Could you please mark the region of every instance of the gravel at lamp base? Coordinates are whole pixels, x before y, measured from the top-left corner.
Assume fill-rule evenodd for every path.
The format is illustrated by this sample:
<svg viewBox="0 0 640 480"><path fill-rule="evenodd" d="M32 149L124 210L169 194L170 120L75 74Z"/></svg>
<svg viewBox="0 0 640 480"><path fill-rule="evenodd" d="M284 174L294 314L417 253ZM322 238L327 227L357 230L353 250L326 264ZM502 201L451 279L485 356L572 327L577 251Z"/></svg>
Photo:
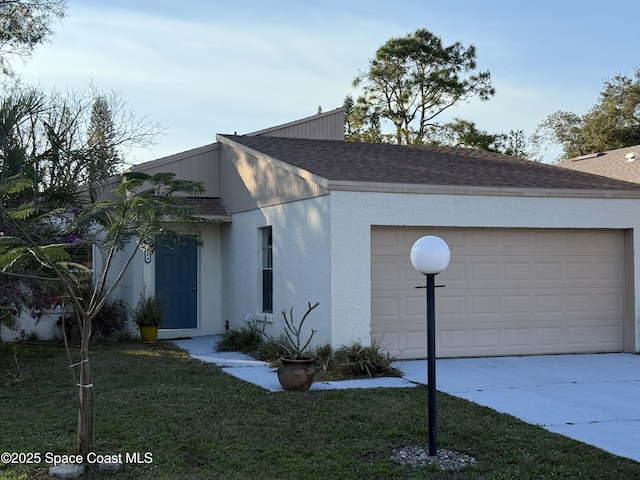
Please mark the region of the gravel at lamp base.
<svg viewBox="0 0 640 480"><path fill-rule="evenodd" d="M393 450L392 458L404 465L410 466L414 468L430 464L435 465L444 470L458 470L476 463L476 459L468 455L455 452L443 449L437 449L437 456L429 456L427 449L415 446L410 446Z"/></svg>

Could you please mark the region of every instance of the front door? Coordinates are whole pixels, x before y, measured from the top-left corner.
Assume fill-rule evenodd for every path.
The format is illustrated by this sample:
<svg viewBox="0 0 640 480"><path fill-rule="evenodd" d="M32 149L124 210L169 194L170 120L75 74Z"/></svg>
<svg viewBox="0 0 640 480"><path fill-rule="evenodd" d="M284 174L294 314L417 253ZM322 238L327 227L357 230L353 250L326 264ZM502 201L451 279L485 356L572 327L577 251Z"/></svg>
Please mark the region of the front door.
<svg viewBox="0 0 640 480"><path fill-rule="evenodd" d="M161 298L163 306L163 320L160 328L173 329L188 329L197 328L197 244L194 240L178 244L163 242L157 242L155 253L155 284L156 294Z"/></svg>

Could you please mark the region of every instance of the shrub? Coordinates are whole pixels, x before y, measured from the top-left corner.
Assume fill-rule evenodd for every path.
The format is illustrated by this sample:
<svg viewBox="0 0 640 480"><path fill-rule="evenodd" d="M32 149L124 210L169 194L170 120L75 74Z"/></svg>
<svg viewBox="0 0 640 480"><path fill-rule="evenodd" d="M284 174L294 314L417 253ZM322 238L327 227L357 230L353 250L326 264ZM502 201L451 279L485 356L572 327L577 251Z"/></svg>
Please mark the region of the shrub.
<svg viewBox="0 0 640 480"><path fill-rule="evenodd" d="M97 339L110 339L118 341L128 339L130 336L124 331L127 319L127 309L123 301L119 300L106 301L106 303L93 320L92 325L92 340ZM72 343L79 343L81 338L80 328L77 320L73 314L64 316L64 327L68 341ZM62 328L63 324L62 315L57 322L57 326Z"/></svg>
<svg viewBox="0 0 640 480"><path fill-rule="evenodd" d="M249 324L239 329L230 329L225 331L216 347L216 351L220 352L225 351L237 351L249 354L254 354L263 342L262 334L255 324Z"/></svg>
<svg viewBox="0 0 640 480"><path fill-rule="evenodd" d="M127 309L123 301L118 299L118 300L107 301L103 307L96 316L93 321L93 335L108 338L121 336L127 320Z"/></svg>
<svg viewBox="0 0 640 480"><path fill-rule="evenodd" d="M391 376L401 376L401 373L390 364L395 361L395 357L383 353L380 344L374 341L370 346L364 346L357 342L347 346L343 346L339 348L334 352L333 356L326 373L334 379L357 378Z"/></svg>
<svg viewBox="0 0 640 480"><path fill-rule="evenodd" d="M283 347L284 334L279 337L262 341L253 355L259 360L266 361L272 364L278 364L280 357L287 356L287 349Z"/></svg>
<svg viewBox="0 0 640 480"><path fill-rule="evenodd" d="M330 344L326 344L321 346L316 347L313 355L316 360L317 374L319 379L324 379L330 377L330 369L333 364L333 352L332 348Z"/></svg>

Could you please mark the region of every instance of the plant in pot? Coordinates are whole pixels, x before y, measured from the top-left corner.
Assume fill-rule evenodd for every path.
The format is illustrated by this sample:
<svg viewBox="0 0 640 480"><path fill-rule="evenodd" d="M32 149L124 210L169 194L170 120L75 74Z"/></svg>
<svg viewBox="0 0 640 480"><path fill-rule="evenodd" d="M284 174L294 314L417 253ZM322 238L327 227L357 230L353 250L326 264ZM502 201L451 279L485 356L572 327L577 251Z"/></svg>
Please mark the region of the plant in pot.
<svg viewBox="0 0 640 480"><path fill-rule="evenodd" d="M308 304L308 308L306 312L298 323L295 322L293 314L293 306L290 310L288 316L286 311L282 312L285 323L284 334L280 338L276 340L287 353L287 355L280 358L280 364L277 371L279 382L284 390L295 391L307 391L313 382L315 377L315 358L310 357L306 352L316 331L313 328L306 341L301 340L302 328L309 314L320 304L317 301L314 305Z"/></svg>
<svg viewBox="0 0 640 480"><path fill-rule="evenodd" d="M142 341L147 342L154 342L157 338L159 327L162 321L162 312L163 314L161 299L155 295L147 296L142 295L135 309L131 311L132 318L139 327Z"/></svg>

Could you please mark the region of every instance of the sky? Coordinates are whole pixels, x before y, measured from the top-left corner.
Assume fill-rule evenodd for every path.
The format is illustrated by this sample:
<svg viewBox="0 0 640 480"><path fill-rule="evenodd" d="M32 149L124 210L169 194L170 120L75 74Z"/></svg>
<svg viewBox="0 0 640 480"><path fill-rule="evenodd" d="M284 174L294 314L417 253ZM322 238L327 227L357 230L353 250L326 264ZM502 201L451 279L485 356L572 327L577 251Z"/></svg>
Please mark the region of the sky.
<svg viewBox="0 0 640 480"><path fill-rule="evenodd" d="M54 90L86 90L90 82L101 91L119 93L136 116L161 125L165 131L153 148L130 152L129 163L138 163L214 143L216 133L247 133L282 124L342 106L346 94L358 95L351 82L360 71L365 71L376 50L392 37L400 37L425 27L448 45L456 42L477 47L477 69L490 72L496 95L486 102L471 101L449 109L443 120L459 117L475 122L478 128L494 133L523 129L529 136L547 116L561 109L583 115L596 103L604 81L618 74L631 75L640 64L637 20L640 16L640 3L636 0L544 0L520 2L509 0L268 0L69 0L65 19L53 26L56 33L49 43L39 46L27 64L13 62L24 83ZM560 152L550 149L546 161Z"/></svg>

